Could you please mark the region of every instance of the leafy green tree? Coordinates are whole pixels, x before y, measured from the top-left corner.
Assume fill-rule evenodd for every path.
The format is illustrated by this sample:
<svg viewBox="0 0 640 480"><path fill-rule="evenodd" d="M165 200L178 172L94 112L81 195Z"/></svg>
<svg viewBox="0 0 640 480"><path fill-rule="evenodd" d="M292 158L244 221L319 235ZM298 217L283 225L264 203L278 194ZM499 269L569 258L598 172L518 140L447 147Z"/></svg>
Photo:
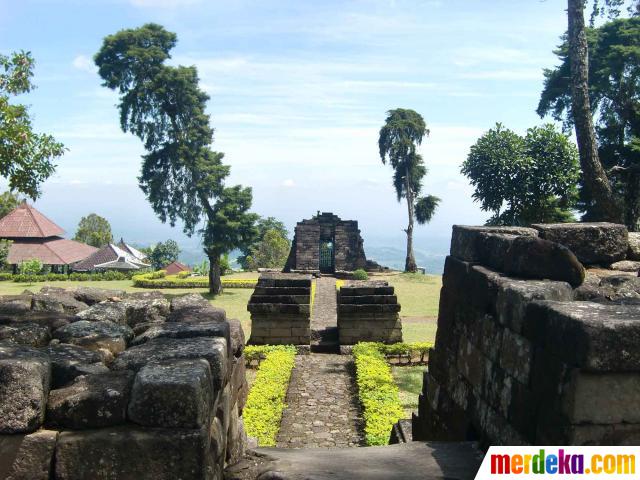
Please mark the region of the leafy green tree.
<svg viewBox="0 0 640 480"><path fill-rule="evenodd" d="M575 205L579 176L578 155L575 147L567 137L550 124L528 129L526 135L522 137L498 123L495 128L488 131L471 147L470 152L460 171L470 179L470 183L475 187L474 200L480 202L482 210L494 213L487 223L493 225L527 225L540 222L563 222L572 220L571 208Z"/></svg>
<svg viewBox="0 0 640 480"><path fill-rule="evenodd" d="M9 251L12 241L8 240L0 240L0 268L6 268L8 265L7 258L8 260Z"/></svg>
<svg viewBox="0 0 640 480"><path fill-rule="evenodd" d="M422 156L417 153L417 148L429 132L422 116L413 110L398 109L387 111L387 117L384 125L379 132L379 153L383 164L390 163L394 172L393 181L399 203L403 198L407 201L408 219L408 225L405 230L407 237L407 251L404 271L411 272L417 271L417 267L413 247L413 239L414 219L420 224L430 221L440 200L438 197L429 195L423 198L419 197L422 187L422 181L427 172Z"/></svg>
<svg viewBox="0 0 640 480"><path fill-rule="evenodd" d="M40 273L43 269L43 265L41 261L37 259L30 259L24 261L20 263L19 268L21 274L28 275L36 275Z"/></svg>
<svg viewBox="0 0 640 480"><path fill-rule="evenodd" d="M247 258L248 270L256 270L259 268L283 268L286 262L290 248L290 243L286 236L283 236L282 231L274 229L268 229L265 233L260 242L252 248L251 253Z"/></svg>
<svg viewBox="0 0 640 480"><path fill-rule="evenodd" d="M11 191L6 191L0 195L0 218L4 217L18 207L23 200L20 195Z"/></svg>
<svg viewBox="0 0 640 480"><path fill-rule="evenodd" d="M288 232L284 223L273 217L267 217L265 218L259 218L256 224L257 233L255 241L250 245L242 249L242 253L237 259L237 261L243 269L248 270L252 269L248 262L247 258L251 255L253 250L257 249L264 238L267 231L274 230L278 232L280 237L288 240Z"/></svg>
<svg viewBox="0 0 640 480"><path fill-rule="evenodd" d="M159 218L173 225L180 219L186 235L192 235L198 229L210 264L209 287L211 293L216 294L221 291L220 268L221 256L236 248L241 248L251 243L256 233L254 225L258 215L248 213L252 199L251 189L240 186L227 187L224 182L230 171L230 167L222 163L224 154L210 150L214 136L209 117L205 112L208 95L200 89L196 67L165 65L177 40L176 35L155 24L147 24L139 28L124 30L106 37L95 59L105 86L120 93L119 105L121 126L124 131L133 133L141 139L147 152L144 156L139 184Z"/></svg>
<svg viewBox="0 0 640 480"><path fill-rule="evenodd" d="M99 248L113 242L113 237L110 224L105 218L93 213L81 218L75 235L74 240Z"/></svg>
<svg viewBox="0 0 640 480"><path fill-rule="evenodd" d="M588 28L586 32L589 48L589 92L591 108L597 113L595 131L597 136L599 157L608 174L613 191L621 200L624 213L624 223L632 230L640 230L640 17L616 19L597 28ZM573 125L573 111L571 98L569 49L566 39L556 52L561 62L556 68L545 70L545 82L537 111L540 116L551 114L555 119L564 121L566 129ZM585 219L589 220L598 218L593 199L583 189L581 193L582 207L586 212Z"/></svg>
<svg viewBox="0 0 640 480"><path fill-rule="evenodd" d="M170 239L164 242L160 242L154 246L147 250L148 259L154 269L158 270L177 260L180 254L180 249L178 243L175 241Z"/></svg>
<svg viewBox="0 0 640 480"><path fill-rule="evenodd" d="M51 135L39 134L33 131L28 109L25 105L9 103L11 97L27 93L34 88L32 81L34 60L29 52L14 52L10 56L0 55L0 175L8 179L10 190L20 192L34 199L40 195L40 186L43 181L50 177L55 170L54 159L63 155L65 149L63 145L55 140Z"/></svg>

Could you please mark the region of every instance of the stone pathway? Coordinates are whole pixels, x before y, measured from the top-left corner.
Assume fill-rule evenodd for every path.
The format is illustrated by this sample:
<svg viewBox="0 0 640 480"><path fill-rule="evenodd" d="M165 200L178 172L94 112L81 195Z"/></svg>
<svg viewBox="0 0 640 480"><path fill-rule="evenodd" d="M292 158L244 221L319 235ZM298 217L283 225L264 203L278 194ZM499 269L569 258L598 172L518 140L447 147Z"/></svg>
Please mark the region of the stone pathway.
<svg viewBox="0 0 640 480"><path fill-rule="evenodd" d="M351 356L334 354L313 354L297 356L286 400L288 407L284 412L276 446L290 448L317 447L352 447L363 446L361 412L357 402L356 389L353 377L353 365Z"/></svg>
<svg viewBox="0 0 640 480"><path fill-rule="evenodd" d="M316 280L316 288L315 297L311 321L311 346L313 351L336 352L338 347L337 314L336 279L332 277L321 277Z"/></svg>

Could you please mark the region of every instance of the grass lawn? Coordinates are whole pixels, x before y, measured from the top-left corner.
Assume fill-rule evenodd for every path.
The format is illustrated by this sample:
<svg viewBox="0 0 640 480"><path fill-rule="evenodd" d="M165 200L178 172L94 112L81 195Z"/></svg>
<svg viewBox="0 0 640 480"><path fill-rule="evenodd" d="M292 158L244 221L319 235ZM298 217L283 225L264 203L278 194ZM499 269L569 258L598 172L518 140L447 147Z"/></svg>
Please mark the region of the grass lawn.
<svg viewBox="0 0 640 480"><path fill-rule="evenodd" d="M436 275L430 275L395 273L386 275L375 275L370 278L386 280L394 286L398 301L401 305L401 315L403 326L403 338L405 342L435 341L439 300L442 276Z"/></svg>
<svg viewBox="0 0 640 480"><path fill-rule="evenodd" d="M421 391L423 382L423 373L427 368L424 366L392 366L392 372L394 379L400 390L400 399L405 412L404 418L411 418L412 412L417 412L418 404L418 397Z"/></svg>

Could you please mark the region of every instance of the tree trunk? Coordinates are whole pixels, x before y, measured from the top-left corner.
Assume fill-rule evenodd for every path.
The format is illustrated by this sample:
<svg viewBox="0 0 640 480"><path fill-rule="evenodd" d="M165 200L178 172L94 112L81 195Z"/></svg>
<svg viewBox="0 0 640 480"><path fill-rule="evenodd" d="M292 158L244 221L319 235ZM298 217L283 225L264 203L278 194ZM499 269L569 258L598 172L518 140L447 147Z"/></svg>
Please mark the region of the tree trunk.
<svg viewBox="0 0 640 480"><path fill-rule="evenodd" d="M216 295L220 294L222 291L221 279L220 270L220 255L208 255L209 261L209 293Z"/></svg>
<svg viewBox="0 0 640 480"><path fill-rule="evenodd" d="M406 197L408 209L408 213L409 221L407 229L405 231L407 235L407 250L405 264L405 272L416 272L417 268L413 248L413 238L414 216L414 210L413 193L410 186L409 177L409 171L407 167L405 175L405 181Z"/></svg>
<svg viewBox="0 0 640 480"><path fill-rule="evenodd" d="M621 209L615 197L605 171L600 163L589 98L588 73L588 48L585 30L584 15L584 0L568 0L568 34L570 65L570 78L572 101L572 111L583 177L584 185L588 195L593 201L594 207L593 215L596 220L621 222Z"/></svg>

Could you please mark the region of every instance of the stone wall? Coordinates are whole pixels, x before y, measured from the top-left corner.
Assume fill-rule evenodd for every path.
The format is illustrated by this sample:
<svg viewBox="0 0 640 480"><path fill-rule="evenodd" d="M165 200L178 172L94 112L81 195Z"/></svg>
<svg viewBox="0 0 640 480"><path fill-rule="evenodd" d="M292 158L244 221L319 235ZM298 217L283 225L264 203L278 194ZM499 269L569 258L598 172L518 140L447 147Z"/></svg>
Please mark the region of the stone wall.
<svg viewBox="0 0 640 480"><path fill-rule="evenodd" d="M402 327L399 312L401 307L394 292L394 287L389 285L386 281L351 281L341 287L338 294L338 320L337 318L339 341L340 345L352 345L361 341L372 341L390 344L402 341Z"/></svg>
<svg viewBox="0 0 640 480"><path fill-rule="evenodd" d="M570 224L566 225L535 225L533 229L454 226L450 256L446 260L440 303L436 344L429 357L429 371L425 373L418 414L413 420L414 440L479 440L483 446L529 444L542 445L599 444L607 445L638 444L640 435L640 280L635 272L630 274L602 268L624 259L630 249L626 230L623 226L608 224Z"/></svg>
<svg viewBox="0 0 640 480"><path fill-rule="evenodd" d="M291 250L286 266L284 271L295 271L318 272L320 267L319 262L320 242L325 241L330 241L334 243L334 263L335 271L351 271L361 268L366 268L368 264L365 255L363 243L357 221L344 221L332 213L323 212L312 218L297 223Z"/></svg>
<svg viewBox="0 0 640 480"><path fill-rule="evenodd" d="M0 478L41 480L106 479L222 479L223 466L237 462L244 454L246 439L241 416L247 393L243 352L244 336L238 320L227 320L224 310L212 307L201 295L193 294L168 300L158 292L133 293L82 287L71 290L44 287L41 293L0 297Z"/></svg>
<svg viewBox="0 0 640 480"><path fill-rule="evenodd" d="M249 301L247 308L251 315L252 326L249 343L261 345L267 344L274 345L309 345L311 333L310 329L311 275L278 273L262 273L259 278L257 285Z"/></svg>

